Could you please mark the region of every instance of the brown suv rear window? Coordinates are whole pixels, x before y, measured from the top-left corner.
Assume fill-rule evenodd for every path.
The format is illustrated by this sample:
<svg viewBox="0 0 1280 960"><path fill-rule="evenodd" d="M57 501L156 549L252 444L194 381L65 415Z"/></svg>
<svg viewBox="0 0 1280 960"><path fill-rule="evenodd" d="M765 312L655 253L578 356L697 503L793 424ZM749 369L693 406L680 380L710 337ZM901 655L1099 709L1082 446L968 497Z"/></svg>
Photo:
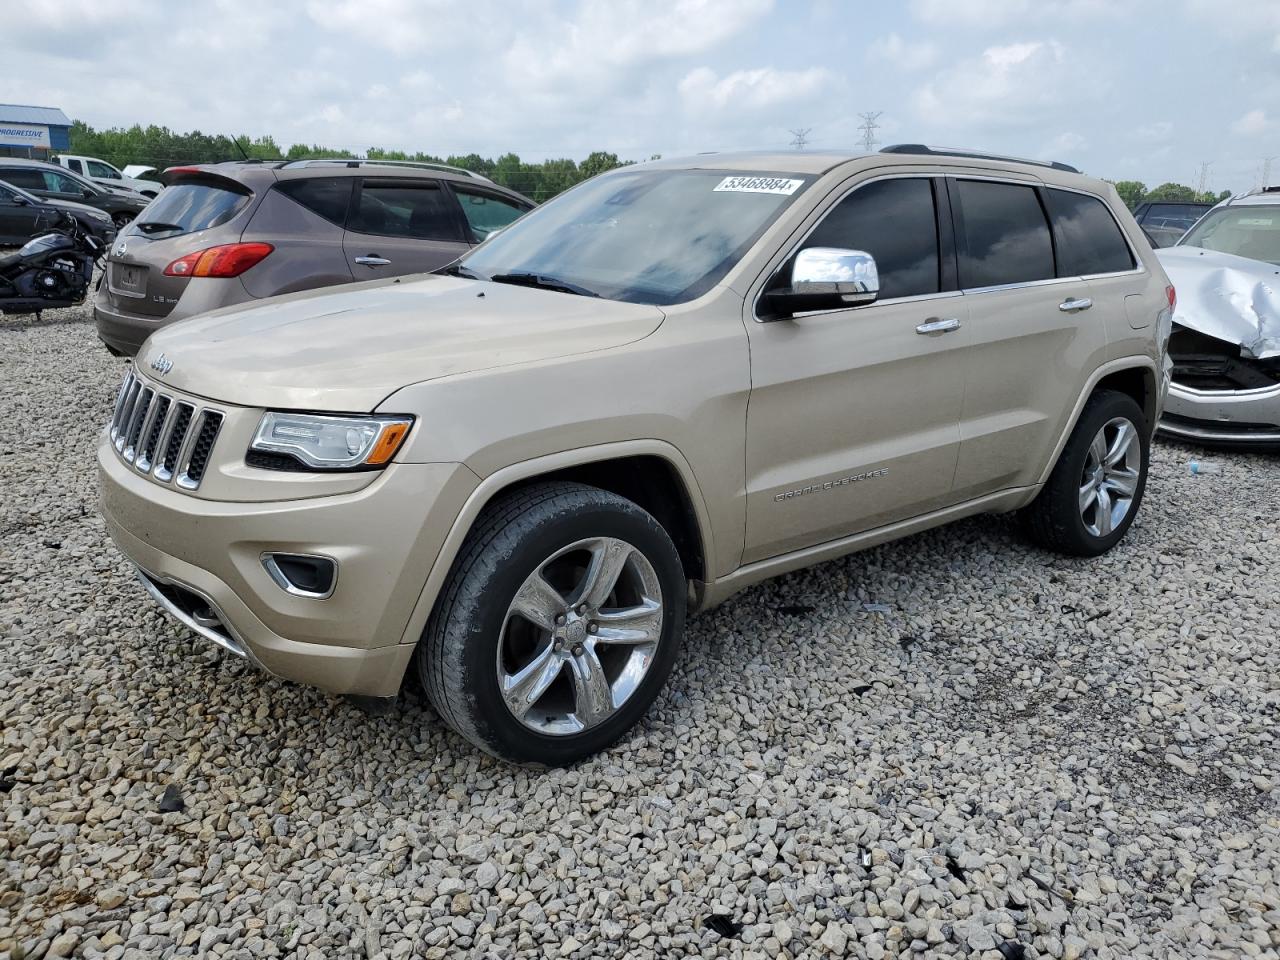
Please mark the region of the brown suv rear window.
<svg viewBox="0 0 1280 960"><path fill-rule="evenodd" d="M135 221L137 228L148 234L173 235L198 231L222 225L232 219L249 201L251 195L231 188L230 183L225 187L205 182L180 182L166 189L142 211Z"/></svg>

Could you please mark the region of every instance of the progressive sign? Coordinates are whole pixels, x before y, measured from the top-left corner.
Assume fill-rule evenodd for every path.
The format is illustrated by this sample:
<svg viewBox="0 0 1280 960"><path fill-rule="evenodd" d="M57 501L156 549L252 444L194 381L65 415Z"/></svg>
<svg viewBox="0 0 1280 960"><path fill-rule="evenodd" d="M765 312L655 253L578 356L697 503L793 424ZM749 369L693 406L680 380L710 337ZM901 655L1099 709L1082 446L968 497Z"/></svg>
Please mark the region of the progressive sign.
<svg viewBox="0 0 1280 960"><path fill-rule="evenodd" d="M0 145L51 148L49 127L42 125L0 122Z"/></svg>

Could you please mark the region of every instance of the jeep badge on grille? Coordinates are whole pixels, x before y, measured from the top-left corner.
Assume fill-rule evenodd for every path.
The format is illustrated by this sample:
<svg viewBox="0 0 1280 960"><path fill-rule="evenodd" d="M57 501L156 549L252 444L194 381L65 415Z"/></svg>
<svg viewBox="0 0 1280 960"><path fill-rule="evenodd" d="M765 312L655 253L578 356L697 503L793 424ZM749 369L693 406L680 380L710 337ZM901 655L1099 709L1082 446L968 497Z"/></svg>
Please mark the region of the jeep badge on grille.
<svg viewBox="0 0 1280 960"><path fill-rule="evenodd" d="M151 368L162 375L166 374L173 368L173 361L167 357L162 352L160 355L152 359L150 363Z"/></svg>

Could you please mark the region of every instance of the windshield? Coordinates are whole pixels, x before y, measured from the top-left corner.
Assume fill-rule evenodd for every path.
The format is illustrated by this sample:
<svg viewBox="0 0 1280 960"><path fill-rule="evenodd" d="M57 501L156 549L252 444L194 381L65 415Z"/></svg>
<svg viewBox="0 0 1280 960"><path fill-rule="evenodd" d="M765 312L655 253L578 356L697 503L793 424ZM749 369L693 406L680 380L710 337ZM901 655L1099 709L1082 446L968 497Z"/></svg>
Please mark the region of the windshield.
<svg viewBox="0 0 1280 960"><path fill-rule="evenodd" d="M1208 214L1188 232L1179 245L1198 247L1280 265L1280 204L1272 205L1246 205L1220 208Z"/></svg>
<svg viewBox="0 0 1280 960"><path fill-rule="evenodd" d="M809 182L809 178L768 175L739 175L721 171L685 170L638 170L612 173L584 183L527 214L462 259L464 273L484 278L518 275L537 277L607 299L666 306L696 298L716 284Z"/></svg>

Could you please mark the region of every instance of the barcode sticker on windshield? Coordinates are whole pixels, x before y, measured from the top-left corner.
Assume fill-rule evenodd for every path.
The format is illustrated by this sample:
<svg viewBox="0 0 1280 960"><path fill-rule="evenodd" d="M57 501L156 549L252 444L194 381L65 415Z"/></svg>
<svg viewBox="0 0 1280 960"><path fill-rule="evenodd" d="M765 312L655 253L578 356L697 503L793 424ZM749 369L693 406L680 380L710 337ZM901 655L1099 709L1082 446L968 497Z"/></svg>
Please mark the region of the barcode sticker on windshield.
<svg viewBox="0 0 1280 960"><path fill-rule="evenodd" d="M803 180L771 177L730 176L725 178L714 188L714 192L740 192L791 195L803 184Z"/></svg>
<svg viewBox="0 0 1280 960"><path fill-rule="evenodd" d="M1242 226L1271 226L1273 222L1272 218L1247 217L1249 218L1242 218L1237 222Z"/></svg>

